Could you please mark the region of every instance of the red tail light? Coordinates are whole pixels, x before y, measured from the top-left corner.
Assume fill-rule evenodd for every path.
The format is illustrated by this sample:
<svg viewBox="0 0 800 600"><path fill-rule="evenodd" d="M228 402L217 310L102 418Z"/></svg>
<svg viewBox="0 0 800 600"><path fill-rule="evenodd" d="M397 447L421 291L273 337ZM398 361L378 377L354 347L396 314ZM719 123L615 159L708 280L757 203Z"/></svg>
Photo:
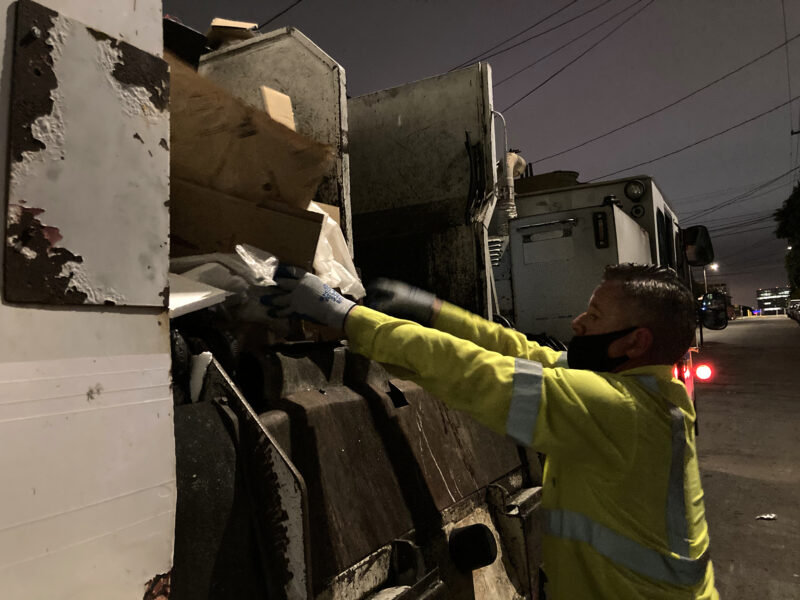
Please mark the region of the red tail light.
<svg viewBox="0 0 800 600"><path fill-rule="evenodd" d="M710 379L713 375L713 370L709 365L705 364L699 364L695 369L695 374L696 378L702 381L706 381Z"/></svg>

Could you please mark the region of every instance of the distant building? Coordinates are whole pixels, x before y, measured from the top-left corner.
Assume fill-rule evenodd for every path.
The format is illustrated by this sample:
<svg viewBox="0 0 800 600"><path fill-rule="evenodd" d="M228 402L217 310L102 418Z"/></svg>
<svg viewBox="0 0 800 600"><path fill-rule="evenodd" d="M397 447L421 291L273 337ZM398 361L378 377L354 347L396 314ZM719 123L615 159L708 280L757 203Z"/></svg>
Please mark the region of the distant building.
<svg viewBox="0 0 800 600"><path fill-rule="evenodd" d="M730 296L728 289L727 283L708 283L708 291L710 292L715 291L720 292L727 296Z"/></svg>
<svg viewBox="0 0 800 600"><path fill-rule="evenodd" d="M786 287L768 288L758 289L756 295L758 307L762 314L785 314L790 296L790 289L787 285Z"/></svg>

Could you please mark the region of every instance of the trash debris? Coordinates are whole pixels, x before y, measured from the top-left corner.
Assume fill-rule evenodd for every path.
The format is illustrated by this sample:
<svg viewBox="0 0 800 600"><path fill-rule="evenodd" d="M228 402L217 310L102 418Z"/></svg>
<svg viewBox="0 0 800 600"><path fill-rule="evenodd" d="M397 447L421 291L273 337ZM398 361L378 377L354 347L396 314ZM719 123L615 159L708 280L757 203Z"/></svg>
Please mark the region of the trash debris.
<svg viewBox="0 0 800 600"><path fill-rule="evenodd" d="M260 88L265 111L271 118L287 127L293 131L296 131L296 126L291 97L279 91L263 85Z"/></svg>
<svg viewBox="0 0 800 600"><path fill-rule="evenodd" d="M246 244L235 245L236 254L215 253L171 259L170 268L170 319L226 301L231 305L241 307L254 303L259 310L248 310L246 314L251 315L264 313L257 299L264 294L258 290L275 284L273 277L278 266L278 259L274 255ZM257 320L265 320L265 316Z"/></svg>
<svg viewBox="0 0 800 600"><path fill-rule="evenodd" d="M174 318L223 302L231 293L176 273L168 273L170 291L169 298L169 317Z"/></svg>
<svg viewBox="0 0 800 600"><path fill-rule="evenodd" d="M257 33L258 24L254 23L237 21L220 18L214 18L211 23L209 29L206 34L209 44L213 47L218 47L222 45L234 43L253 38Z"/></svg>
<svg viewBox="0 0 800 600"><path fill-rule="evenodd" d="M200 354L192 356L191 364L190 385L190 397L192 404L199 401L205 376L207 369L213 358L211 352L203 352Z"/></svg>
<svg viewBox="0 0 800 600"><path fill-rule="evenodd" d="M244 292L252 285L264 287L275 284L273 277L280 261L270 253L246 244L235 245L236 254L212 253L174 258L170 262L170 271L196 280L202 283L237 293ZM226 269L227 274L220 267Z"/></svg>
<svg viewBox="0 0 800 600"><path fill-rule="evenodd" d="M776 520L777 518L776 514L772 513L767 513L765 514L757 515L756 520Z"/></svg>
<svg viewBox="0 0 800 600"><path fill-rule="evenodd" d="M227 317L235 322L266 325L269 334L279 340L295 334L319 341L339 339L340 332L328 332L312 325L292 324L289 320L270 317L261 301L267 287L275 285L274 276L280 262L275 255L247 244L236 244L234 253L213 253L172 258L170 262L170 279L176 283L170 297L170 317L173 318L222 303ZM339 226L325 214L329 224L328 235L320 237L321 254L315 260L315 265L327 271L317 274L327 283L358 299L364 296L364 289L357 275Z"/></svg>
<svg viewBox="0 0 800 600"><path fill-rule="evenodd" d="M307 208L311 211L325 215L313 263L315 273L327 284L333 288L338 288L342 294L349 295L357 301L365 296L365 290L356 272L355 266L350 256L341 228L325 209L312 201Z"/></svg>
<svg viewBox="0 0 800 600"><path fill-rule="evenodd" d="M249 267L248 278L254 285L263 287L275 285L274 276L279 264L277 257L267 252L246 244L238 244L235 248L237 254L242 261Z"/></svg>

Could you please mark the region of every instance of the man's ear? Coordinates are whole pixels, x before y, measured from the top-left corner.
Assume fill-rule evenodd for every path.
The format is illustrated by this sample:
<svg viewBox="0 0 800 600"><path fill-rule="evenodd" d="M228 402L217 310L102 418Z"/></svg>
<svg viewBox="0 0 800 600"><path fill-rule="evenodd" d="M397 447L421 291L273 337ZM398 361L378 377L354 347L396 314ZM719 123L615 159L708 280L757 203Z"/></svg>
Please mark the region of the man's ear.
<svg viewBox="0 0 800 600"><path fill-rule="evenodd" d="M608 355L611 357L619 357L626 356L630 359L640 358L646 354L652 346L653 342L653 333L647 328L643 327L639 327L623 337L611 343L608 349Z"/></svg>
<svg viewBox="0 0 800 600"><path fill-rule="evenodd" d="M650 329L643 327L639 327L632 332L622 340L626 341L625 345L624 354L630 359L639 358L648 353L653 344L654 339L653 334Z"/></svg>

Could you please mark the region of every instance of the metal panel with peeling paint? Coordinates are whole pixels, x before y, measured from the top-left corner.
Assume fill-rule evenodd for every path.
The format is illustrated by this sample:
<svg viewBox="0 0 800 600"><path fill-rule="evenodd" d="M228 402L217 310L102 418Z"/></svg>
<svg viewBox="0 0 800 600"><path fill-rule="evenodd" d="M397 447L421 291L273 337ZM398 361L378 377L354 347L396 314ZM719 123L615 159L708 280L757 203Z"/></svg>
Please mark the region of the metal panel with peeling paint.
<svg viewBox="0 0 800 600"><path fill-rule="evenodd" d="M9 140L9 191L4 268L4 299L18 303L165 306L167 296L169 151L168 74L165 61L33 2L19 0L15 31Z"/></svg>
<svg viewBox="0 0 800 600"><path fill-rule="evenodd" d="M21 600L99 598L106 600L151 599L169 590L176 503L168 318L165 309L66 307L43 303L12 303L3 289L0 312L0 464L0 595ZM45 240L55 239L55 226L64 239L49 250L57 261L66 257L60 247L89 258L101 253L65 245L74 240L92 240L99 248L119 233L108 224L110 212L101 202L115 175L100 168L127 147L116 147L110 134L127 123L112 111L109 101L88 120L73 119L73 106L61 114L68 126L59 132L40 129L36 135L51 134L68 149L84 144L57 163L45 163L46 149L33 153L32 174L23 185L38 184L46 212L14 210L46 225L39 230ZM161 52L161 0L107 0L99 4L78 0L42 0L49 7L155 54ZM97 108L97 94L108 100L114 81L86 79L79 70L100 61L99 50L119 59L129 47L92 38L83 40L93 51L84 62L60 73L76 49L58 45L71 37L49 39L53 23L24 40L29 47L42 40L43 58L64 93L82 83L86 114ZM33 107L10 98L13 68L15 3L10 0L0 0L0 36L5 67L0 72L0 172L14 170L17 160L5 156L12 120ZM165 202L169 154L165 148L153 156L153 181L164 188L158 203ZM47 71L34 61L30 80L44 85ZM148 131L167 130L167 113L162 110ZM58 18L71 33L76 34L78 23ZM109 156L82 150L93 142ZM153 234L167 244L166 225ZM137 88L131 77L119 88ZM5 244L0 244L0 257L9 253ZM65 99L52 95L53 107ZM72 161L83 156L86 164Z"/></svg>

